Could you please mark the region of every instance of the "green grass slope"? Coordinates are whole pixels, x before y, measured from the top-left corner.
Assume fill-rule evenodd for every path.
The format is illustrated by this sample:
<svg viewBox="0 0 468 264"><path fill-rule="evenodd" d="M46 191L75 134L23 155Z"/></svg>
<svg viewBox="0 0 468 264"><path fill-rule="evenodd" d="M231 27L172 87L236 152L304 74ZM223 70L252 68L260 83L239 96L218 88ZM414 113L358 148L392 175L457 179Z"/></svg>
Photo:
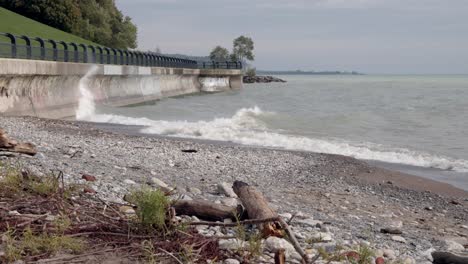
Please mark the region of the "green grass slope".
<svg viewBox="0 0 468 264"><path fill-rule="evenodd" d="M68 42L72 42L79 43L96 45L95 43L65 32L43 24L0 7L0 33L11 33L15 35L25 35L29 37L40 37L45 39L62 40ZM7 42L10 40L8 38L0 36L0 42Z"/></svg>

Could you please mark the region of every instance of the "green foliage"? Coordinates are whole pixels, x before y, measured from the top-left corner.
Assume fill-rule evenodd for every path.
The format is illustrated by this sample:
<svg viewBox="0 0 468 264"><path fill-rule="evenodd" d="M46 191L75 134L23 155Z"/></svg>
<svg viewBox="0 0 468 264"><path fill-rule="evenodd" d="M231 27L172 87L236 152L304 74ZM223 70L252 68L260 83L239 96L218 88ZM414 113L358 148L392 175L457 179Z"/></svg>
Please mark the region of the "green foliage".
<svg viewBox="0 0 468 264"><path fill-rule="evenodd" d="M250 77L255 77L256 75L256 68L250 68L246 71L246 75Z"/></svg>
<svg viewBox="0 0 468 264"><path fill-rule="evenodd" d="M0 0L0 6L4 7L12 11L55 28L74 34L102 45L114 48L136 48L137 44L136 42L137 30L136 26L132 23L130 18L123 15L116 7L114 0L32 0Z"/></svg>
<svg viewBox="0 0 468 264"><path fill-rule="evenodd" d="M253 52L254 48L254 43L252 39L252 38L244 36L240 36L233 41L233 56L235 56L236 60L241 61L246 61L244 60L253 61L255 57Z"/></svg>
<svg viewBox="0 0 468 264"><path fill-rule="evenodd" d="M169 199L165 195L161 190L142 189L137 191L132 192L129 196L129 201L137 206L136 212L139 220L141 224L145 227L150 228L150 227L155 228L158 230L167 230L166 224L167 214L170 203Z"/></svg>
<svg viewBox="0 0 468 264"><path fill-rule="evenodd" d="M60 251L68 251L75 254L82 252L85 248L84 242L80 239L69 237L62 235L53 235L45 233L39 234L35 234L32 230L28 228L22 234L18 235L12 230L7 231L4 236L5 246L5 258L8 263L21 259L23 255L27 254L30 255L41 255L45 254L49 255L54 254Z"/></svg>
<svg viewBox="0 0 468 264"><path fill-rule="evenodd" d="M42 38L47 39L63 40L67 42L71 42L89 44L96 45L95 43L65 32L55 28L46 25L12 12L6 9L0 7L0 32L8 32L17 35L37 36ZM18 39L18 44L24 44L24 40ZM10 40L1 36L1 41L8 41ZM46 46L50 47L50 43L46 43ZM34 41L33 44L40 45Z"/></svg>
<svg viewBox="0 0 468 264"><path fill-rule="evenodd" d="M211 52L210 55L210 59L216 61L225 61L229 60L229 51L225 48L220 46L216 46Z"/></svg>

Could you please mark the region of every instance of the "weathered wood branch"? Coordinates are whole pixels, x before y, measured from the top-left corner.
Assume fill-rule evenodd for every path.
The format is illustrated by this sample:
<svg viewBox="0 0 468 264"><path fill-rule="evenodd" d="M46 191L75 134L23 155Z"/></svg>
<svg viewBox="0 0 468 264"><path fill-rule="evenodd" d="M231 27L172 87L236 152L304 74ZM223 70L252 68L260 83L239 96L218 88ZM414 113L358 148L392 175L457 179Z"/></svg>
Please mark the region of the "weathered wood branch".
<svg viewBox="0 0 468 264"><path fill-rule="evenodd" d="M433 262L435 264L464 264L468 263L468 257L457 256L457 255L447 252L432 252Z"/></svg>
<svg viewBox="0 0 468 264"><path fill-rule="evenodd" d="M200 218L205 220L218 221L222 221L225 219L231 219L235 220L238 215L241 215L241 208L226 206L203 200L180 200L175 202L173 206L175 210L178 215L183 215L196 216Z"/></svg>
<svg viewBox="0 0 468 264"><path fill-rule="evenodd" d="M257 191L254 187L248 185L247 183L239 181L235 181L233 185L233 189L241 201L247 212L249 219L257 219L278 218L278 214L274 210L270 208L267 201L261 192ZM270 222L261 224L260 229L264 237L267 237L272 235L275 236L282 237L283 233L279 226L278 222Z"/></svg>
<svg viewBox="0 0 468 264"><path fill-rule="evenodd" d="M37 154L36 146L30 143L18 143L16 140L10 139L4 130L0 128L0 151L4 151L18 153L29 155L33 156Z"/></svg>

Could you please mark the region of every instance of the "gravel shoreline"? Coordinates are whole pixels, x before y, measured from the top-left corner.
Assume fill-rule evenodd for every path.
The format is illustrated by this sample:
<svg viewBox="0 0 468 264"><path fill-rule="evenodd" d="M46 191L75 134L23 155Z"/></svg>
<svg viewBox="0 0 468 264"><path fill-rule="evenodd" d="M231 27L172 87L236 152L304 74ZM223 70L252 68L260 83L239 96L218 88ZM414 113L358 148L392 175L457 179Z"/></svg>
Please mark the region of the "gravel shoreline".
<svg viewBox="0 0 468 264"><path fill-rule="evenodd" d="M321 222L323 231L332 234L334 244L349 241L369 244L378 249L391 249L396 256L409 257L416 263L429 263L428 252L432 250L447 250L462 254L467 252L459 247L468 244L468 193L449 185L374 167L352 158L342 156L261 148L178 139L119 134L99 129L92 124L70 121L40 119L29 117L0 117L0 126L14 138L36 144L40 153L32 158L20 155L15 158L0 157L4 162L19 163L38 173L54 170L63 170L66 180L73 182L82 182L81 174L95 175L98 180L92 184L98 195L106 199L118 201L130 190L146 184L155 177L185 192L187 196L218 200L217 185L222 182L231 183L235 180L242 180L256 187L265 194L275 209L281 213L301 213L305 219L315 219ZM380 233L382 228L396 225L402 232L403 242L393 235Z"/></svg>

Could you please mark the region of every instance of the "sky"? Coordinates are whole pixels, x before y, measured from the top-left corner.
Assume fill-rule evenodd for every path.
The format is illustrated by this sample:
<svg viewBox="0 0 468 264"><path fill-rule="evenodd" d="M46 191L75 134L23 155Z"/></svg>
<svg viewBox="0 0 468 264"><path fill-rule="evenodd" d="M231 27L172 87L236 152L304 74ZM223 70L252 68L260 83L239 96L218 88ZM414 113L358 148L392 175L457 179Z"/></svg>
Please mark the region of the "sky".
<svg viewBox="0 0 468 264"><path fill-rule="evenodd" d="M130 16L138 28L138 47L142 50L154 50L158 47L165 53L179 53L197 56L207 55L215 46L220 45L232 50L232 40L241 35L251 36L255 43L255 60L252 64L258 69L267 70L328 70L357 71L365 73L408 74L468 74L468 0L235 0L116 0L118 8L126 15Z"/></svg>

